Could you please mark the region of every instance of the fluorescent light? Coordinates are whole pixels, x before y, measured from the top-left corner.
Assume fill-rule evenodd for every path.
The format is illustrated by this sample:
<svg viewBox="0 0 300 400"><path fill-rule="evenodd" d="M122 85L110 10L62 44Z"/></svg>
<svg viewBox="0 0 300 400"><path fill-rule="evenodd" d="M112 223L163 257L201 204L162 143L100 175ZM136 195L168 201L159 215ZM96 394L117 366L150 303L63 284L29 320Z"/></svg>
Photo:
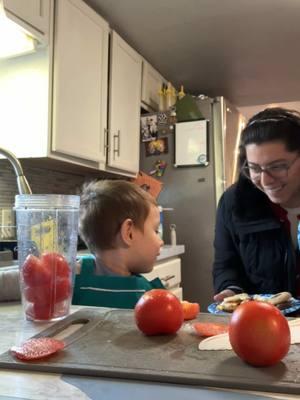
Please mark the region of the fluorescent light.
<svg viewBox="0 0 300 400"><path fill-rule="evenodd" d="M0 1L0 35L1 39L0 44L0 58L6 58L14 56L20 55L31 52L35 50L36 40L29 35L24 29L10 19L6 17L3 7L2 1Z"/></svg>

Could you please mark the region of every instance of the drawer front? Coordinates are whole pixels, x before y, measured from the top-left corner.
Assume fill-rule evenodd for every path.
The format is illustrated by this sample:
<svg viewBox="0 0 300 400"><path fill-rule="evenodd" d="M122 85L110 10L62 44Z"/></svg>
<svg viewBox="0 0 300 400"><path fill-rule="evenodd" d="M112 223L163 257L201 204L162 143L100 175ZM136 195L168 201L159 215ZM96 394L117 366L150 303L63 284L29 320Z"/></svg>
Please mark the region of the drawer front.
<svg viewBox="0 0 300 400"><path fill-rule="evenodd" d="M167 261L162 261L154 265L154 269L149 273L143 275L146 279L151 280L159 277L165 286L167 290L175 286L179 286L181 279L181 262L180 258L175 258Z"/></svg>

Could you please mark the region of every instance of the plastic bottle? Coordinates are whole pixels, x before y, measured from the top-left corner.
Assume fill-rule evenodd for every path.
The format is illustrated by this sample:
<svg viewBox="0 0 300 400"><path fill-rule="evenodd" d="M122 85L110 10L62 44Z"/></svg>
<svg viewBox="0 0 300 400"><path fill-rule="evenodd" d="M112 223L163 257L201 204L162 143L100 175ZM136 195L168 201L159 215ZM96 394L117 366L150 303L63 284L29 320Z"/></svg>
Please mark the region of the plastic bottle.
<svg viewBox="0 0 300 400"><path fill-rule="evenodd" d="M170 242L172 246L176 246L177 242L176 233L176 225L174 224L170 224Z"/></svg>

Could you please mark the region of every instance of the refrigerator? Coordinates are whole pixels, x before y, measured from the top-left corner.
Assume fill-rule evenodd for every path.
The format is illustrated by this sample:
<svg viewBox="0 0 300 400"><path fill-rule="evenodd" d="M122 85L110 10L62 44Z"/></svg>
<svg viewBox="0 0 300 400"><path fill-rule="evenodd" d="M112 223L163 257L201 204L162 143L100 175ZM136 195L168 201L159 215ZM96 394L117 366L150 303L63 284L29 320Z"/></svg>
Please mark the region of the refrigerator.
<svg viewBox="0 0 300 400"><path fill-rule="evenodd" d="M181 255L182 265L182 277L183 299L199 303L202 311L206 311L208 306L213 300L212 268L214 253L213 244L217 203L222 193L235 179L237 167L236 163L237 147L240 132L243 126L244 119L236 107L223 97L210 98L205 96L194 97L202 116L207 120L207 128L208 162L207 166L189 166L175 167L175 141L176 129L166 135L168 139L168 154L147 155L145 149L145 143L141 142L141 149L140 170L149 174L153 169L154 164L159 160L166 162L167 166L162 177L155 177L163 183L163 188L158 197L158 202L163 208L172 210L163 211L163 237L165 244L170 244L170 225L175 223L176 227L177 244L185 244L185 253Z"/></svg>

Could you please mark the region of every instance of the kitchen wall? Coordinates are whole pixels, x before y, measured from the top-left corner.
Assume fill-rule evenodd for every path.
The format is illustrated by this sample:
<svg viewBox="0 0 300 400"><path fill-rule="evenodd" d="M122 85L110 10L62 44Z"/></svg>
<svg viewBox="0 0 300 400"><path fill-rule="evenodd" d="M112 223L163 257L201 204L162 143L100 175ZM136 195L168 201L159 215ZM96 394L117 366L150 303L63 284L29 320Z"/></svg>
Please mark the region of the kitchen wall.
<svg viewBox="0 0 300 400"><path fill-rule="evenodd" d="M55 171L48 169L44 169L36 167L28 167L24 166L24 173L32 189L33 193L49 193L72 194L76 194L85 180L85 176ZM0 208L7 207L12 207L14 203L14 197L18 192L15 175L11 164L5 160L0 160Z"/></svg>
<svg viewBox="0 0 300 400"><path fill-rule="evenodd" d="M278 103L264 104L252 106L243 107L239 107L240 112L248 119L254 115L255 114L263 110L268 107L281 107L289 109L296 110L300 112L300 101L295 101L297 102L284 102Z"/></svg>
<svg viewBox="0 0 300 400"><path fill-rule="evenodd" d="M111 178L112 176L104 172L93 171L89 172L78 167L73 167L68 169L68 166L61 166L57 167L46 165L44 167L45 161L37 161L33 162L29 160L20 160L26 177L34 194L77 194L79 193L84 182L94 179ZM14 197L18 192L15 173L12 166L8 160L2 159L0 161L0 208L12 207L14 203Z"/></svg>

